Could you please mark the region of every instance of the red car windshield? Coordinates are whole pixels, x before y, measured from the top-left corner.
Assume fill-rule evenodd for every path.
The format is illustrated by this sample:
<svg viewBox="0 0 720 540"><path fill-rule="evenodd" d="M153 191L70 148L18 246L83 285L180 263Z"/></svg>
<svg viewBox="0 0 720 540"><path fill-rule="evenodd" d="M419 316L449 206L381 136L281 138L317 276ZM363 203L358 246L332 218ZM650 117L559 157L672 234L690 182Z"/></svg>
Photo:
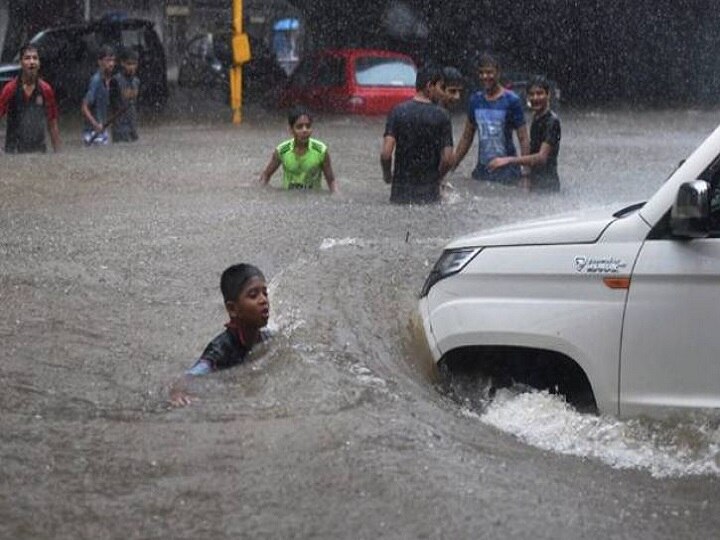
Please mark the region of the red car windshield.
<svg viewBox="0 0 720 540"><path fill-rule="evenodd" d="M410 61L400 58L374 57L361 57L356 60L355 64L356 78L358 85L363 86L378 86L411 87L415 87L416 71L414 66Z"/></svg>

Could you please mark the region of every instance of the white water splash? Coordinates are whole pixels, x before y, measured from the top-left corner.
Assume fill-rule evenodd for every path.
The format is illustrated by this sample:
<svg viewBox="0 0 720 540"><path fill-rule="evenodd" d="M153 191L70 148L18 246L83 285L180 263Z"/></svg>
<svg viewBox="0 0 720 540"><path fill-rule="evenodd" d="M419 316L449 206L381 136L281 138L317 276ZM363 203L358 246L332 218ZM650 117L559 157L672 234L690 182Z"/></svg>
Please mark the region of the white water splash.
<svg viewBox="0 0 720 540"><path fill-rule="evenodd" d="M327 250L335 247L342 246L352 246L361 245L361 241L356 238L347 237L339 239L331 238L325 238L323 239L319 248L321 250Z"/></svg>
<svg viewBox="0 0 720 540"><path fill-rule="evenodd" d="M483 413L479 415L480 420L514 435L526 443L539 448L563 454L593 458L619 469L647 469L653 477L669 477L693 475L720 475L720 429L706 420L696 419L674 424L634 420L622 421L611 417L582 414L573 409L560 397L543 392L518 393L511 390L500 391Z"/></svg>

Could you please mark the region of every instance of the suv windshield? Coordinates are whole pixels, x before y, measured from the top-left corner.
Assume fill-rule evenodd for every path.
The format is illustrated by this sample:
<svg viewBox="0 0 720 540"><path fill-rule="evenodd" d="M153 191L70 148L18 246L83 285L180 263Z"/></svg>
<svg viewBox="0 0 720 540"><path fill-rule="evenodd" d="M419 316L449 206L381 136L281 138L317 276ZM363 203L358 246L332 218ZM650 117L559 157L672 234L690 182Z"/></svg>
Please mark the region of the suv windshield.
<svg viewBox="0 0 720 540"><path fill-rule="evenodd" d="M361 86L382 86L415 87L416 71L414 65L407 60L395 58L371 57L363 57L357 59L355 64L356 68L356 77L357 83Z"/></svg>

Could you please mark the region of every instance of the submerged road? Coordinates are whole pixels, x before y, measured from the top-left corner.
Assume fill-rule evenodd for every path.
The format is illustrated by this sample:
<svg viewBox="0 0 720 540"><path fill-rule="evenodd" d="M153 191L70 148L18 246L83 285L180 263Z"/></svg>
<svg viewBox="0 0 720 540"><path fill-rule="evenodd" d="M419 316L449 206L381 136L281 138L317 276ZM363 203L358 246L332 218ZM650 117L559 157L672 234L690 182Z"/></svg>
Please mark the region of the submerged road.
<svg viewBox="0 0 720 540"><path fill-rule="evenodd" d="M562 111L561 193L543 195L469 181L475 149L450 179L455 188L447 204L429 207L391 207L377 160L384 119L316 117L315 135L328 143L342 194L281 192L277 172L269 189L255 184L275 145L288 135L284 117L250 110L240 128L188 106L182 112L143 123L138 144L85 150L74 125L62 125L65 149L60 155L2 156L0 168L0 411L0 538L581 538L711 538L720 530L719 430L717 422L702 418L666 424L579 415L558 398L537 393L509 394L487 408L475 406L471 387L464 402L442 392L419 348L414 313L418 289L445 242L459 233L542 215L647 198L720 120L718 111ZM182 410L167 407L168 388L226 322L218 286L220 271L239 260L258 264L270 281L272 323L279 335L247 364L197 380L191 390L198 400Z"/></svg>

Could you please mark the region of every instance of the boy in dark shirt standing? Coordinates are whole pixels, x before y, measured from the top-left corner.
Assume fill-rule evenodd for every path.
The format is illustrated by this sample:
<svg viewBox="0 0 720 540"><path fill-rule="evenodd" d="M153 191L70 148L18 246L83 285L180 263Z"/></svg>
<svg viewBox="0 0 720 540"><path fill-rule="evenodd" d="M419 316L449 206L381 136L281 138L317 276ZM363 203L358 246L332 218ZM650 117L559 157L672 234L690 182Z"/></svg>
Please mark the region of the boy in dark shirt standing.
<svg viewBox="0 0 720 540"><path fill-rule="evenodd" d="M530 83L528 89L528 98L533 114L530 137L530 152L527 156L497 158L490 162L488 169L494 170L514 164L530 168L530 175L528 179L529 187L533 189L558 190L560 186L557 168L557 162L561 137L561 127L559 118L550 108L550 98L551 86L545 77L536 77Z"/></svg>
<svg viewBox="0 0 720 540"><path fill-rule="evenodd" d="M20 49L21 73L19 77L6 84L0 94L0 118L7 114L5 153L46 152L45 131L46 125L54 152L60 151L60 141L58 125L58 110L53 89L48 83L39 77L40 61L38 51L33 45L27 44Z"/></svg>
<svg viewBox="0 0 720 540"><path fill-rule="evenodd" d="M81 111L85 121L85 127L83 133L83 139L86 144L105 145L109 143L109 137L106 131L107 126L109 102L109 87L115 65L115 53L112 47L105 45L100 48L98 55L98 70L90 79L88 90L81 104Z"/></svg>
<svg viewBox="0 0 720 540"><path fill-rule="evenodd" d="M441 181L451 166L453 141L451 121L448 113L433 102L439 96L442 85L442 72L437 68L426 66L418 71L416 81L416 94L414 98L398 105L391 111L387 119L381 154L380 158L384 181L391 184L390 202L402 204L417 203L421 204L437 202L441 199Z"/></svg>
<svg viewBox="0 0 720 540"><path fill-rule="evenodd" d="M205 348L199 358L187 372L184 377L174 383L170 391L170 403L175 406L189 405L191 399L186 390L189 378L238 365L243 362L254 345L266 341L269 335L265 328L269 318L269 302L266 281L261 271L253 265L240 263L229 267L222 273L220 285L225 304L230 320L226 325L226 330L214 338Z"/></svg>
<svg viewBox="0 0 720 540"><path fill-rule="evenodd" d="M120 55L121 70L113 76L110 82L110 115L115 118L111 128L112 142L130 142L138 140L137 127L137 98L139 93L140 81L136 74L138 63L138 53L132 49L124 49Z"/></svg>

